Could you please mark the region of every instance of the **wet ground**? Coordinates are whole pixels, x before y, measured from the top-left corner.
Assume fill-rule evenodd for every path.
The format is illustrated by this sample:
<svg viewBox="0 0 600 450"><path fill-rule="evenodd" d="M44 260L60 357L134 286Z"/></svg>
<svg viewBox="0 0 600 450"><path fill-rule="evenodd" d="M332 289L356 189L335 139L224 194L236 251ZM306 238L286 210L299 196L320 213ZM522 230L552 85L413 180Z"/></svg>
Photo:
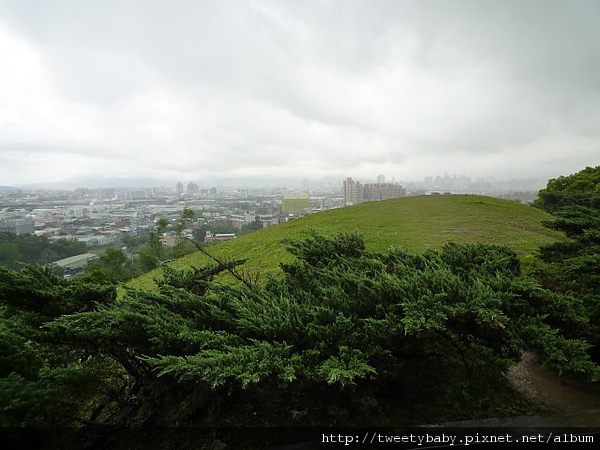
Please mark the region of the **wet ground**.
<svg viewBox="0 0 600 450"><path fill-rule="evenodd" d="M553 426L577 426L600 427L600 389L588 386L584 386L572 381L562 379L553 373L543 368L534 354L530 353L525 353L520 363L513 367L507 375L510 382L522 393L533 400L548 406L549 410L548 414L529 419L544 422L540 425Z"/></svg>

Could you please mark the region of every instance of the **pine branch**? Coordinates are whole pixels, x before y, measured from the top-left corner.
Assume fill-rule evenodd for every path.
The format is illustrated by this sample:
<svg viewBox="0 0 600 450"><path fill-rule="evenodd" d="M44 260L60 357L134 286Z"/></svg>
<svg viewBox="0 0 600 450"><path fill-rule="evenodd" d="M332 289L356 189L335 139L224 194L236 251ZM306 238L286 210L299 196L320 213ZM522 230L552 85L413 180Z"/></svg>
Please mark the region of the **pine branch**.
<svg viewBox="0 0 600 450"><path fill-rule="evenodd" d="M217 257L212 255L204 249L202 247L198 242L191 240L191 241L201 253L208 257L212 260L216 262L220 268L227 271L235 278L241 282L249 289L252 291L255 291L257 283L258 277L256 277L256 280L249 280L238 272L235 268L236 267L231 265Z"/></svg>

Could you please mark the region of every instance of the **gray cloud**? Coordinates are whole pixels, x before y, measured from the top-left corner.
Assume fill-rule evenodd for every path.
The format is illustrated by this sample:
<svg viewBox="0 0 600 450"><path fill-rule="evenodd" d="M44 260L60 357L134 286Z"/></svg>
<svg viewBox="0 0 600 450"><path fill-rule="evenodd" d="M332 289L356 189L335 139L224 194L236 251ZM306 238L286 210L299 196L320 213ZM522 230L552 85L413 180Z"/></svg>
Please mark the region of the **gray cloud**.
<svg viewBox="0 0 600 450"><path fill-rule="evenodd" d="M0 75L0 185L101 173L110 176L167 176L199 180L203 177L265 177L283 174L300 179L325 176L372 177L381 172L405 181L441 171L474 175L524 175L550 177L600 163L598 119L600 115L600 34L594 21L600 14L600 4L591 0L542 0L486 2L475 0L439 1L283 0L167 1L112 0L94 2L5 0L0 7L0 53L6 68Z"/></svg>

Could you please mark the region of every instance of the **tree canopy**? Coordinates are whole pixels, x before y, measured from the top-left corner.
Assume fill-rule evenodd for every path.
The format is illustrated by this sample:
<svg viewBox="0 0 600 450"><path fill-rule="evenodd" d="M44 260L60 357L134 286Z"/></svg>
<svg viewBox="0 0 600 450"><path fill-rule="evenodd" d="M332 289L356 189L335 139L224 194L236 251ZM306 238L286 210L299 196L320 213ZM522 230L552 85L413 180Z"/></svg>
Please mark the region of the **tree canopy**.
<svg viewBox="0 0 600 450"><path fill-rule="evenodd" d="M225 284L215 281L215 275L244 261L219 262L205 267L181 270L166 267L158 292L129 290L125 298L117 299L112 288L87 279L65 281L35 267L21 274L4 269L1 273L1 337L4 342L0 383L1 425L51 425L77 422L129 425L268 425L357 423L385 424L385 412L391 400L400 405L413 389L426 395L422 402L437 396L448 401L473 402L484 409L507 368L527 349L537 349L551 368L595 379L599 369L587 356L588 344L564 332L573 325L586 327L585 308L521 276L517 255L506 247L487 244L452 244L417 255L394 248L382 253L367 251L360 233L327 237L313 234L289 246L297 260L282 266L284 277L268 279L263 285L249 283Z"/></svg>
<svg viewBox="0 0 600 450"><path fill-rule="evenodd" d="M595 167L588 167L576 173L566 176L561 176L555 179L550 179L547 184L546 188L539 191L538 198L533 204L551 213L553 213L561 208L566 208L576 205L587 207L600 208L600 166Z"/></svg>
<svg viewBox="0 0 600 450"><path fill-rule="evenodd" d="M600 166L593 168L589 167L572 175L550 180L546 188L540 191L536 205L554 214L554 220L545 223L551 229L564 232L567 240L541 247L540 252L541 259L547 264L538 270L538 277L545 286L583 305L590 320L586 326L573 328L569 334L585 339L592 345L590 352L596 362L600 361Z"/></svg>
<svg viewBox="0 0 600 450"><path fill-rule="evenodd" d="M21 263L30 264L38 264L42 265L65 258L87 252L87 244L78 241L62 239L55 241L51 241L44 237L25 234L20 236L10 232L0 232L0 265L14 269L18 269Z"/></svg>

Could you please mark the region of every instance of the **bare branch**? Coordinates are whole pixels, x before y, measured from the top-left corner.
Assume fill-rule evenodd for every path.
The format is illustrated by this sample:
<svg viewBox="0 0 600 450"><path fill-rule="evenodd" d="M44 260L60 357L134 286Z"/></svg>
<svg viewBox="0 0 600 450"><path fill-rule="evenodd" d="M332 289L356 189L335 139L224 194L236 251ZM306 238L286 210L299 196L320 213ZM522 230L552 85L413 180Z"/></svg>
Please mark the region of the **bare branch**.
<svg viewBox="0 0 600 450"><path fill-rule="evenodd" d="M198 242L191 240L191 241L201 253L205 255L218 264L222 268L227 271L235 278L241 282L249 289L254 292L257 283L256 280L249 280L238 272L236 269L219 258L212 255L204 249L202 247Z"/></svg>

